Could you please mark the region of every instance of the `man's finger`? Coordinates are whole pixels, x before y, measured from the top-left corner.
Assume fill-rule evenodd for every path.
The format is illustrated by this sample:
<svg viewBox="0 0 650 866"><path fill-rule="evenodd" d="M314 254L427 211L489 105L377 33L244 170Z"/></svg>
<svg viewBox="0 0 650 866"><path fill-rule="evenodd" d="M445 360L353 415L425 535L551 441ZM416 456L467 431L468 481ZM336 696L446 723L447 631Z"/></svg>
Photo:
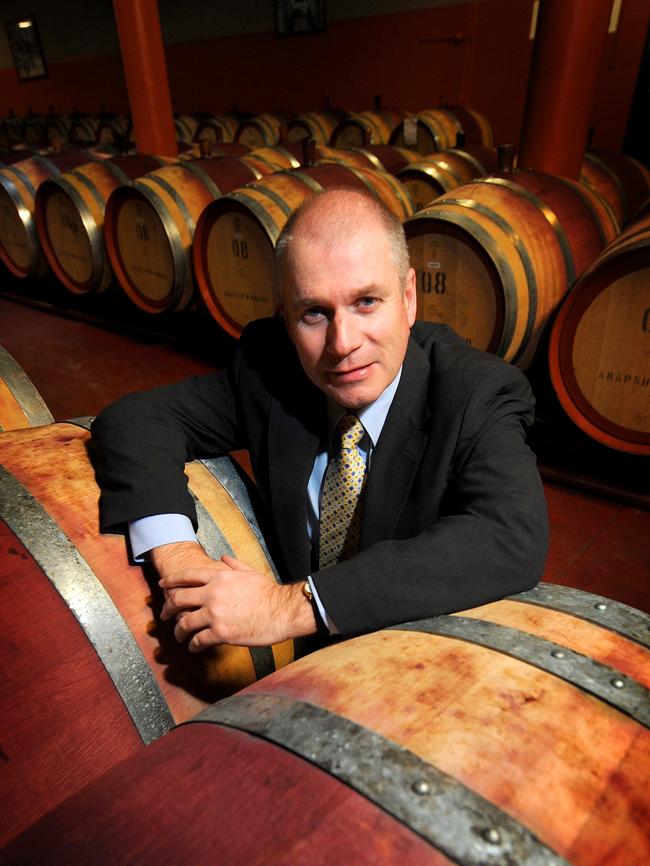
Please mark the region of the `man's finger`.
<svg viewBox="0 0 650 866"><path fill-rule="evenodd" d="M234 557L227 554L223 554L220 560L234 570L247 571L253 572L258 570L257 569L242 561Z"/></svg>
<svg viewBox="0 0 650 866"><path fill-rule="evenodd" d="M190 609L195 609L201 606L203 596L202 587L193 586L186 589L179 589L175 588L168 593L167 599L161 610L161 619L165 621L170 619L180 612Z"/></svg>

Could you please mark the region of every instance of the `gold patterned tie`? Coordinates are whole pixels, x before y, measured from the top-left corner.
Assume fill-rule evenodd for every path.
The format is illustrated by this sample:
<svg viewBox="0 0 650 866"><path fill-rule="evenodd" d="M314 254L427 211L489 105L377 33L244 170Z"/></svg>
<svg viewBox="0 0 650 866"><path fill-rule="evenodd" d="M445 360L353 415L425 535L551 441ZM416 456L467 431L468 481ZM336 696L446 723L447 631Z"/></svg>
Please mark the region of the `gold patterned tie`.
<svg viewBox="0 0 650 866"><path fill-rule="evenodd" d="M357 447L365 432L362 424L354 414L345 414L336 427L340 438L340 452L331 459L327 467L323 484L320 513L319 569L323 569L355 554L358 550L362 505L366 476L364 459Z"/></svg>

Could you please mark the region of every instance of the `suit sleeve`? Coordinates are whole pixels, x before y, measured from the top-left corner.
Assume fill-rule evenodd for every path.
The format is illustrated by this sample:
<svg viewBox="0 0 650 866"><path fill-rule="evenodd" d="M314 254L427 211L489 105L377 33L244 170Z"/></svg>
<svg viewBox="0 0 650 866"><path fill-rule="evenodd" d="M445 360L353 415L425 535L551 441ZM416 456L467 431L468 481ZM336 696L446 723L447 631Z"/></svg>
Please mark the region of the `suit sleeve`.
<svg viewBox="0 0 650 866"><path fill-rule="evenodd" d="M437 517L411 536L378 542L348 561L314 575L315 586L328 613L342 633L353 633L466 609L533 587L542 575L548 540L548 525L546 505L535 457L524 441L526 428L531 421L534 403L527 380L517 369L505 364L493 369L474 386L463 413L446 490Z"/></svg>
<svg viewBox="0 0 650 866"><path fill-rule="evenodd" d="M198 457L217 456L243 446L234 387L235 365L224 372L194 377L179 383L125 396L109 406L98 415L91 427L98 482L101 488L100 505L100 522L102 531L124 531L129 521L154 514L177 513L186 515L197 526L196 512L184 471L185 463Z"/></svg>

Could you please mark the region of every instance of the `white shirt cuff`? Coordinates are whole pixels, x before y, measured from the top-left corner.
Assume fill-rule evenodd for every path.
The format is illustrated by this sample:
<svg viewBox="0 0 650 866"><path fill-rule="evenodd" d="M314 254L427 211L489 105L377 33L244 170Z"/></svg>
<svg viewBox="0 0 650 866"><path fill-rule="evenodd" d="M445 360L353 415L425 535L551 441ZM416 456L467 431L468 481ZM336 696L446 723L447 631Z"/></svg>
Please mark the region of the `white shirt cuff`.
<svg viewBox="0 0 650 866"><path fill-rule="evenodd" d="M163 544L187 541L198 542L190 519L185 515L172 513L148 516L129 523L129 535L132 557L135 562L143 562L149 558L145 555L152 549Z"/></svg>
<svg viewBox="0 0 650 866"><path fill-rule="evenodd" d="M317 592L311 576L307 577L317 608L321 618L331 635L340 634L339 630L333 621L329 617L321 601Z"/></svg>

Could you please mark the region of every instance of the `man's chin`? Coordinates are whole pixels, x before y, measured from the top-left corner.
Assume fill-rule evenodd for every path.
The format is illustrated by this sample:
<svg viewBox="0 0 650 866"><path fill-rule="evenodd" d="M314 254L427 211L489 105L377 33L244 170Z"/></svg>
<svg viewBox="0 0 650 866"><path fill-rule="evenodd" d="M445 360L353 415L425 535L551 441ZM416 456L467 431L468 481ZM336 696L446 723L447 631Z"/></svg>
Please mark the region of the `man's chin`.
<svg viewBox="0 0 650 866"><path fill-rule="evenodd" d="M361 409L373 402L380 395L374 393L373 389L369 388L367 383L354 385L330 385L325 389L325 393L339 405L349 411L356 411Z"/></svg>

